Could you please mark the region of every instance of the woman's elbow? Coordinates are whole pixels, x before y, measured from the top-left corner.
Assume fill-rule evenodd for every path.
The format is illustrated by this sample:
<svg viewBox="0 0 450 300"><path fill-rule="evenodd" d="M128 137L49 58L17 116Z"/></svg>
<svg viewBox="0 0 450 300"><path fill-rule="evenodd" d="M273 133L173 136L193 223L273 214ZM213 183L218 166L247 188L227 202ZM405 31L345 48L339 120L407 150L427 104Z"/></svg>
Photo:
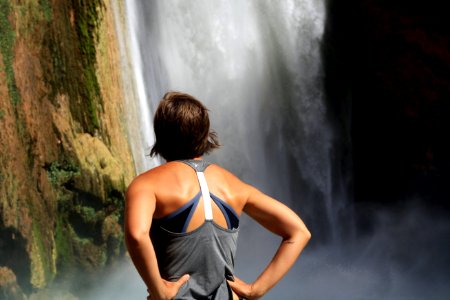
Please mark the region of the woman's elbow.
<svg viewBox="0 0 450 300"><path fill-rule="evenodd" d="M298 237L306 243L311 239L311 233L308 229L303 222L300 222L297 227L296 232L296 236Z"/></svg>
<svg viewBox="0 0 450 300"><path fill-rule="evenodd" d="M125 243L128 249L132 248L136 248L138 247L148 239L150 238L149 235L148 231L135 231L125 230Z"/></svg>
<svg viewBox="0 0 450 300"><path fill-rule="evenodd" d="M311 239L312 235L310 231L305 227L306 228L302 229L302 233L304 237L307 240L305 241L309 241Z"/></svg>

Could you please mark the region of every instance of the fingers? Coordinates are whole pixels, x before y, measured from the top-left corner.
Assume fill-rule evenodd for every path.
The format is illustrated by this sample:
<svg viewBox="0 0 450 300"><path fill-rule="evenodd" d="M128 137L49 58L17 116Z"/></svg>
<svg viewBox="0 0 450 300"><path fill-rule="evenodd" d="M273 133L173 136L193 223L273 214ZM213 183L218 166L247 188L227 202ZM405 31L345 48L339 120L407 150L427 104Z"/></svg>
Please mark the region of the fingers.
<svg viewBox="0 0 450 300"><path fill-rule="evenodd" d="M245 288L246 283L235 276L234 277L234 281L227 280L227 281L229 285L232 289L233 291L238 292L242 292L243 288Z"/></svg>
<svg viewBox="0 0 450 300"><path fill-rule="evenodd" d="M228 285L230 286L233 291L235 291L236 287L237 284L233 281L227 280Z"/></svg>
<svg viewBox="0 0 450 300"><path fill-rule="evenodd" d="M170 299L174 298L180 289L182 285L186 283L189 279L191 277L187 274L185 274L176 281L167 281L163 279L163 281L166 287L166 292L165 294L168 299Z"/></svg>
<svg viewBox="0 0 450 300"><path fill-rule="evenodd" d="M234 280L234 282L241 284L246 284L246 282L245 282L236 276L233 276Z"/></svg>
<svg viewBox="0 0 450 300"><path fill-rule="evenodd" d="M177 286L181 287L182 285L188 281L190 277L189 274L186 274L184 275L177 280L179 281L176 281Z"/></svg>
<svg viewBox="0 0 450 300"><path fill-rule="evenodd" d="M251 290L251 286L245 282L241 280L235 276L234 279L234 281L227 281L232 290L240 297L242 298L242 297L246 298L250 296Z"/></svg>

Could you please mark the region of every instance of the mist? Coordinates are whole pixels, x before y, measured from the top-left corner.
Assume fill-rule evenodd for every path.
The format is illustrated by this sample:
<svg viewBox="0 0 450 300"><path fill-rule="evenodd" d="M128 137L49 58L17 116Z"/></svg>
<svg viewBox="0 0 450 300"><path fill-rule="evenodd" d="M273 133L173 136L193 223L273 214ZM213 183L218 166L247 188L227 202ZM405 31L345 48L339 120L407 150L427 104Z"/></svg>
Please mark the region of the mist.
<svg viewBox="0 0 450 300"><path fill-rule="evenodd" d="M361 234L357 239L338 245L311 245L307 247L296 264L283 280L264 297L264 299L353 300L389 299L396 300L421 300L425 299L436 300L446 300L450 294L450 287L448 283L450 278L450 239L450 223L445 216L416 204L409 207L399 207L395 209L366 208L373 211L372 232ZM251 220L244 217L240 233L236 264L236 276L249 281L253 280L270 259L280 240L267 232L260 230L253 230L248 224ZM85 295L83 299L95 300L118 299L143 299L147 296L145 286L130 261L126 259L109 275L98 280L99 287Z"/></svg>

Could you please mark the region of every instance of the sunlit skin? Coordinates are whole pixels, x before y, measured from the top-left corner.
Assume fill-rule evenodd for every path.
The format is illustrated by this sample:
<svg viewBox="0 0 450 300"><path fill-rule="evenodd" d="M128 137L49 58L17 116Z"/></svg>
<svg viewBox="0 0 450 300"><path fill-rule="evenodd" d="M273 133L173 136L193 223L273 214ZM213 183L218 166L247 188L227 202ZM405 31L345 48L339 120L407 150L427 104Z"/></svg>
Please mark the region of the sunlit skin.
<svg viewBox="0 0 450 300"><path fill-rule="evenodd" d="M182 163L174 161L162 165L146 172L135 178L128 188L126 196L125 223L125 236L127 248L135 266L150 292L148 299L173 299L180 288L189 278L188 274L184 275L176 282L169 282L161 278L154 249L149 235L152 222L152 218L161 218L178 209L199 192L199 183L194 171L188 166ZM272 260L253 283L247 283L234 276L234 281L227 281L235 294L233 298L259 299L277 283L293 265L311 237L310 233L300 218L290 209L280 202L264 194L252 186L243 182L231 173L216 165L211 165L205 171L205 176L211 193L226 201L240 216L243 211L264 227L283 239ZM199 227L204 221L203 204L201 200L193 215L187 231L191 231ZM214 222L223 227L227 226L225 219L217 206L212 201Z"/></svg>

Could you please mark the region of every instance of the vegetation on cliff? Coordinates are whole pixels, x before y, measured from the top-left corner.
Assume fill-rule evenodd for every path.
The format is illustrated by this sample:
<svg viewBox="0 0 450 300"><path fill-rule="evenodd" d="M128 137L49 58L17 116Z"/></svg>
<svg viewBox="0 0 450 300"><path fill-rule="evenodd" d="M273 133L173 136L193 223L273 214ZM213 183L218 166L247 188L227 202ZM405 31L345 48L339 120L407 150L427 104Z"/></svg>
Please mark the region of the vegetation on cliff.
<svg viewBox="0 0 450 300"><path fill-rule="evenodd" d="M132 158L129 149L124 121L124 107L114 26L109 0L52 0L0 0L0 142L0 299L25 299L32 295L34 300L48 298L47 288L53 283L71 279L79 272L83 273L85 282L123 255L122 226L123 199L126 186L134 174ZM77 286L73 284L71 293L77 294Z"/></svg>
<svg viewBox="0 0 450 300"><path fill-rule="evenodd" d="M53 102L58 94L67 94L70 98L70 108L73 116L80 124L84 131L94 134L100 127L98 116L99 110L102 110L102 100L99 84L96 73L97 58L96 53L96 47L99 37L98 29L100 24L104 4L102 0L74 0L65 5L57 5L53 8L55 12L52 24L48 28L43 41L45 47L42 53L47 64L44 65L44 79L50 86L50 97Z"/></svg>
<svg viewBox="0 0 450 300"><path fill-rule="evenodd" d="M6 81L9 92L10 97L13 103L13 104L17 104L19 100L19 95L17 91L14 74L13 65L13 50L15 39L15 33L12 28L9 22L9 18L10 10L9 1L5 0L0 0L0 49L2 54L4 71L6 75Z"/></svg>

